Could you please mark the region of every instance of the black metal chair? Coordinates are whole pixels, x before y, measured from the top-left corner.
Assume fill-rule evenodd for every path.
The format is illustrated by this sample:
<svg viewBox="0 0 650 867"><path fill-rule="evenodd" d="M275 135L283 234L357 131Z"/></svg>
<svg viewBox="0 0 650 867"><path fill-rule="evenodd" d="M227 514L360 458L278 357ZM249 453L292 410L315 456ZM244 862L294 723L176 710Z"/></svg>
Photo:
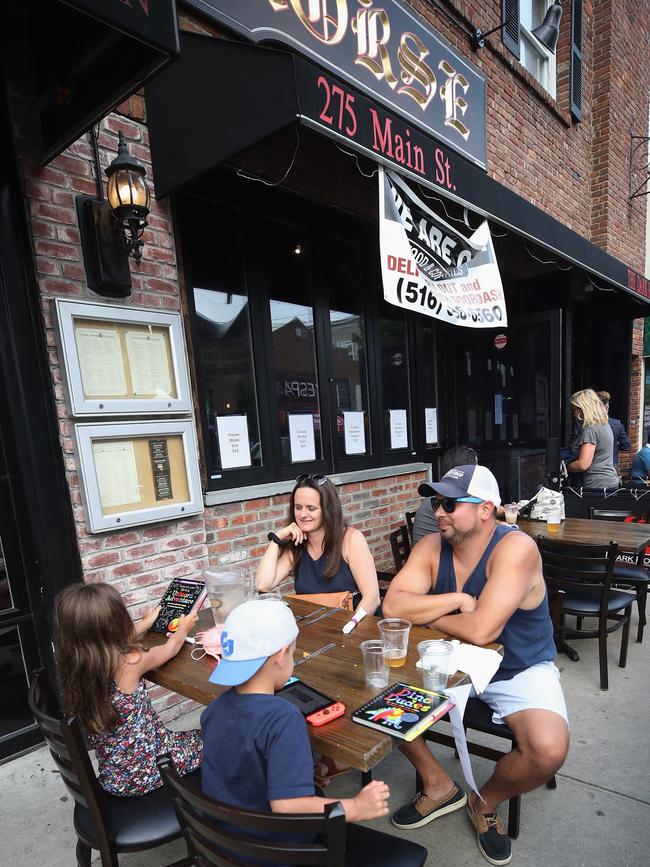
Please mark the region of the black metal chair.
<svg viewBox="0 0 650 867"><path fill-rule="evenodd" d="M551 589L564 590L566 594L558 634L561 643L567 638L599 638L600 689L608 689L607 641L609 633L621 628L622 632L619 666L626 667L630 625L630 610L635 598L628 593L611 589L614 568L618 551L618 544L613 540L607 545L591 545L556 541L540 536L538 542L545 579ZM598 628L589 630L580 628L585 618L598 618ZM567 627L564 622L566 613L577 617L576 629Z"/></svg>
<svg viewBox="0 0 650 867"><path fill-rule="evenodd" d="M419 844L352 823L346 823L344 811L340 801L327 805L323 814L283 814L265 813L232 807L207 796L178 776L166 755L158 760L158 764L185 836L190 856L197 867L248 867L251 858L263 863L326 865L330 867L359 867L366 864L381 867L422 867L427 857L427 850ZM285 842L287 835L304 838L305 842ZM278 835L278 839L271 842L267 835Z"/></svg>
<svg viewBox="0 0 650 867"><path fill-rule="evenodd" d="M403 525L392 532L389 537L390 544L396 571L397 573L404 566L411 552L411 547L407 526Z"/></svg>
<svg viewBox="0 0 650 867"><path fill-rule="evenodd" d="M75 717L65 718L61 713L45 672L41 670L34 679L28 694L29 707L38 724L62 779L74 799L74 825L77 836L76 861L78 867L90 867L93 848L100 851L102 867L119 867L118 853L137 852L150 849L180 838L182 832L168 794L164 787L142 796L134 797L119 797L108 794L99 786L79 724Z"/></svg>
<svg viewBox="0 0 650 867"><path fill-rule="evenodd" d="M632 590L636 596L638 615L638 622L636 639L638 643L642 642L644 629L646 622L646 611L648 587L650 580L650 574L643 564L644 558L644 552L639 552L636 556L636 563L627 563L620 559L616 562L613 573L612 586ZM642 518L643 522L647 523L648 516L639 516L632 512L589 507L589 518L596 519L623 522L627 518ZM648 531L650 537L650 526Z"/></svg>
<svg viewBox="0 0 650 867"><path fill-rule="evenodd" d="M492 722L492 709L478 697L468 698L463 720L463 724L466 732L473 731L509 741L510 750L503 750L467 739L468 753L496 762L516 745L516 740L512 731L506 724L496 724ZM510 838L515 839L519 836L521 811L521 795L515 795L508 800L508 821L507 830ZM456 752L455 741L451 734L443 732L437 724L424 733L425 740L450 747ZM561 590L549 600L551 617L555 631L560 622L565 593ZM546 783L547 788L552 789L558 788L554 774ZM416 776L416 790L421 791L422 781ZM449 717L445 716L440 722L449 722Z"/></svg>
<svg viewBox="0 0 650 867"><path fill-rule="evenodd" d="M416 513L415 511L406 511L405 514L406 524L411 545L413 544L413 535L414 521Z"/></svg>

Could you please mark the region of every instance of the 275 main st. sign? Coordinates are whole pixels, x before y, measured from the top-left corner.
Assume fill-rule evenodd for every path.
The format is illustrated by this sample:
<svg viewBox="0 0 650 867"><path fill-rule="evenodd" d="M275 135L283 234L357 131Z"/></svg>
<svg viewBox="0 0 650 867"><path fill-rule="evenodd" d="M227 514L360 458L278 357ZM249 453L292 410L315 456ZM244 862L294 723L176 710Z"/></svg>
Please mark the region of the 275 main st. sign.
<svg viewBox="0 0 650 867"><path fill-rule="evenodd" d="M485 77L401 0L245 0L188 0L189 4L254 41L287 45L340 76L481 167L486 168L485 111Z"/></svg>

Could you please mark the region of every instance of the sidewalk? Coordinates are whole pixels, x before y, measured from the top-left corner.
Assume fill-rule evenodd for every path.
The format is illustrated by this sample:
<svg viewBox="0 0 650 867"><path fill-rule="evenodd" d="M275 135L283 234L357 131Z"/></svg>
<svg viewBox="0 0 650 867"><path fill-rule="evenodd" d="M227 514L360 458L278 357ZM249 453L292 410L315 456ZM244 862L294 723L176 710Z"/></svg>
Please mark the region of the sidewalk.
<svg viewBox="0 0 650 867"><path fill-rule="evenodd" d="M575 642L582 660L574 664L564 656L557 657L571 721L572 743L567 761L557 776L559 786L554 792L543 788L522 797L521 835L513 844L513 864L525 867L553 864L563 867L597 867L614 864L618 867L642 867L650 862L650 840L650 720L648 696L648 672L650 668L650 629L642 645L635 644L636 617L632 627L627 669L617 668L620 631L609 640L610 691L599 690L597 640ZM75 837L71 822L72 800L60 780L44 747L0 767L2 850L0 863L20 867L74 867ZM428 867L479 867L486 864L476 846L474 835L464 811L458 811L411 833L411 838L429 849ZM391 786L391 804L394 809L413 795L414 773L396 750L377 770L374 777L384 779ZM183 843L174 843L148 853L121 856L120 863L126 867L162 867L184 856ZM347 796L354 794L360 779L355 773L336 779L327 790L327 796ZM437 747L437 754L450 774L462 784L462 774L451 750ZM487 778L493 763L472 757L477 782ZM385 831L401 834L384 819L372 824ZM184 719L182 728L196 724L196 717ZM92 864L100 864L98 853Z"/></svg>

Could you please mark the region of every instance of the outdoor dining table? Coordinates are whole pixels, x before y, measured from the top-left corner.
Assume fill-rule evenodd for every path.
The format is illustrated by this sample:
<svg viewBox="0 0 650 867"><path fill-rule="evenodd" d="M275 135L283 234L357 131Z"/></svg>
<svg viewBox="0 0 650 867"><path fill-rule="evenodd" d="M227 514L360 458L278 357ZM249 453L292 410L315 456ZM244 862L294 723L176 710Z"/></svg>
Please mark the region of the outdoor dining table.
<svg viewBox="0 0 650 867"><path fill-rule="evenodd" d="M300 630L294 655L296 661L334 641L337 646L305 662L295 669L295 675L303 682L346 707L345 715L321 727L308 726L312 747L316 750L363 772L369 771L390 753L402 741L387 734L352 722L351 714L381 690L366 687L360 644L364 639L378 639L377 618L368 615L349 635L342 634L342 627L350 618L350 611L338 611L310 625L298 624ZM191 659L191 645L186 644L177 655L158 669L148 673L147 679L206 706L227 689L210 683L209 678L216 662L210 655L198 660ZM391 669L391 681L422 686L422 676L416 665L418 641L449 637L425 626L415 626L411 628L407 658L404 667ZM317 610L318 606L304 600L286 599L296 617ZM211 611L206 609L200 613L197 629L207 629L213 625ZM162 634L148 632L142 643L148 647L163 643L166 639ZM450 687L469 681L466 675L458 671L450 680ZM502 651L501 645L491 644L491 648Z"/></svg>
<svg viewBox="0 0 650 867"><path fill-rule="evenodd" d="M614 539L618 544L619 552L626 553L636 553L644 550L646 546L650 544L650 524L615 522L604 520L569 517L562 521L558 530L554 532L549 532L544 521L535 521L527 519L517 519L517 525L520 530L535 539L543 534L547 539L573 543L605 545Z"/></svg>

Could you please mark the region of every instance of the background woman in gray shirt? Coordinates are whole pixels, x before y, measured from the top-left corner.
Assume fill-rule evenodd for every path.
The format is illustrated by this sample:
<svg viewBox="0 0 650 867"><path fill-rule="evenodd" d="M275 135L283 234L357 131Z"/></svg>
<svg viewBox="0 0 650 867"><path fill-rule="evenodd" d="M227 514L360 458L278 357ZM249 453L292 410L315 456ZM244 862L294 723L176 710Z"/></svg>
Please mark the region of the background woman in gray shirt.
<svg viewBox="0 0 650 867"><path fill-rule="evenodd" d="M589 489L619 488L620 484L619 478L613 464L613 436L605 407L595 391L591 389L584 389L573 394L569 400L574 419L582 426L576 444L579 456L566 467L569 472L582 472L584 476L584 488Z"/></svg>

